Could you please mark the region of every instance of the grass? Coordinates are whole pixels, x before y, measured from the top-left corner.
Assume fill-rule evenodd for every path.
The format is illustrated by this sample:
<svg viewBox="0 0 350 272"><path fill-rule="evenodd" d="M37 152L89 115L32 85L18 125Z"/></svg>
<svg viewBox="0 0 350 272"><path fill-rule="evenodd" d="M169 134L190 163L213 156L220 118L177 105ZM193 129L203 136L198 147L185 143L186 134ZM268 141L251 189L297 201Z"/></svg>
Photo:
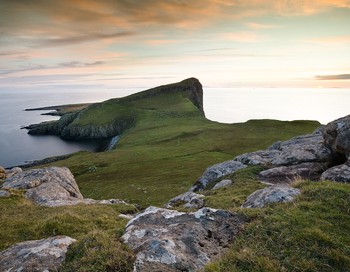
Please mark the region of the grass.
<svg viewBox="0 0 350 272"><path fill-rule="evenodd" d="M54 165L70 167L84 196L98 199L107 198L119 198L139 205L144 208L150 205L162 205L175 196L186 191L204 171L209 165L232 159L239 154L265 148L278 140L285 140L297 135L313 131L320 124L310 121L283 122L270 120L250 121L246 123L229 125L212 122L200 117L185 118L169 116L160 116L156 119L153 113L149 113L142 120L137 122L135 126L123 135L115 150L99 153L79 152L67 159L53 163ZM96 167L96 171L92 173L87 170L91 167Z"/></svg>
<svg viewBox="0 0 350 272"><path fill-rule="evenodd" d="M102 103L93 104L83 110L70 126L83 127L90 124L103 126L116 120L133 120L133 126L123 133L116 148L108 152L99 153L79 152L64 160L51 163L51 165L65 166L71 169L84 196L97 199L112 198L119 198L144 208L150 205L161 206L173 197L186 191L204 171L210 165L231 159L240 154L266 148L273 143L279 140L287 140L297 135L309 133L316 129L320 124L314 121L298 121L252 120L245 123L233 124L222 124L207 120L198 108L188 92L188 84L192 84L191 78L175 85L169 85L144 91L124 98L111 99ZM182 86L177 90L173 91L172 86ZM93 173L90 169L97 169Z"/></svg>
<svg viewBox="0 0 350 272"><path fill-rule="evenodd" d="M326 182L302 182L297 185L302 191L302 195L293 203L273 205L267 208L250 210L244 208L254 219L234 241L228 253L223 256L217 261L207 266L204 271L208 272L247 271L279 271L321 271L338 272L350 271L350 237L348 233L350 224L350 184L342 184L324 181Z"/></svg>
<svg viewBox="0 0 350 272"><path fill-rule="evenodd" d="M0 221L2 224L0 230L0 251L5 249L14 244L22 241L42 239L57 235L66 235L78 240L69 252L67 260L63 271L130 271L133 263L133 256L130 251L124 246L120 239L127 221L117 216L122 212L135 212L134 208L128 205L83 205L59 207L51 208L38 206L23 198L21 191L11 191L14 195L9 198L0 198Z"/></svg>

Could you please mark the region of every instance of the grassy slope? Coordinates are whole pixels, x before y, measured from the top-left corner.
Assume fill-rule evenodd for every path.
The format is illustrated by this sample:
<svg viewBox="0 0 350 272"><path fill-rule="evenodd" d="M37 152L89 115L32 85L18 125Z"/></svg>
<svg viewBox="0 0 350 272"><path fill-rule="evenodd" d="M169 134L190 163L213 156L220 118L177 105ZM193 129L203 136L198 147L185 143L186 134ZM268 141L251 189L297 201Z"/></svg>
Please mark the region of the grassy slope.
<svg viewBox="0 0 350 272"><path fill-rule="evenodd" d="M149 205L161 205L174 196L187 190L208 166L234 157L242 153L264 148L278 140L285 140L294 136L311 132L320 124L316 122L304 121L284 122L269 120L250 121L245 123L228 125L209 121L202 116L189 100L175 94L125 102L114 107L119 108L127 106L132 113L138 116L135 126L124 134L116 149L105 153L97 153L80 152L65 160L53 163L57 165L66 166L72 170L85 197L102 198L121 198L145 207ZM349 252L347 230L349 223L349 185L324 183L304 183L299 185L304 193L295 204L281 205L273 209L243 210L253 220L233 245L231 250L222 260L207 267L207 271L324 271L331 270L329 266L339 267L338 271L346 271L349 264L348 260ZM118 240L126 222L116 217L119 211L130 208L95 205L60 208L47 208L37 207L18 197L7 199L0 199L0 218L3 226L0 230L0 248L4 249L9 245L23 240L44 238L53 234L66 234L78 239L78 243L70 251L64 271L130 271L132 256ZM240 171L232 176L235 181L234 185L228 188L205 192L207 206L236 210L250 193L264 186L254 179L259 168L253 167ZM99 115L91 114L80 120L83 124L88 121L101 122L111 111L101 111ZM89 172L92 166L96 166L97 171ZM113 99L110 104L121 102ZM106 107L113 111L113 106Z"/></svg>
<svg viewBox="0 0 350 272"><path fill-rule="evenodd" d="M273 205L267 208L250 210L243 209L253 220L237 238L232 245L228 253L222 256L220 260L207 266L204 270L208 272L247 271L264 271L269 272L292 271L337 271L341 272L350 271L350 237L348 233L350 222L350 185L331 182L303 182L295 185L302 190L302 195L293 203ZM225 189L212 196L212 205L218 208L223 207L227 208L227 203L221 203L220 195L225 195ZM236 206L233 201L232 210L237 210ZM234 187L227 190L235 191Z"/></svg>
<svg viewBox="0 0 350 272"><path fill-rule="evenodd" d="M311 132L318 126L319 122L307 121L284 122L272 120L255 120L240 124L221 124L205 119L192 102L181 93L166 93L155 96L134 99L135 95L124 99L114 99L90 108L79 120L74 121L75 125L84 125L89 123L102 124L119 114L126 116L134 115L136 120L135 126L124 133L116 149L105 153L96 153L80 152L65 160L52 163L58 166L66 166L71 169L84 196L98 199L107 198L120 198L143 207L150 205L162 205L171 198L186 191L209 165L234 158L238 154L265 148L276 141L289 139L294 136ZM95 166L97 171L89 172Z"/></svg>

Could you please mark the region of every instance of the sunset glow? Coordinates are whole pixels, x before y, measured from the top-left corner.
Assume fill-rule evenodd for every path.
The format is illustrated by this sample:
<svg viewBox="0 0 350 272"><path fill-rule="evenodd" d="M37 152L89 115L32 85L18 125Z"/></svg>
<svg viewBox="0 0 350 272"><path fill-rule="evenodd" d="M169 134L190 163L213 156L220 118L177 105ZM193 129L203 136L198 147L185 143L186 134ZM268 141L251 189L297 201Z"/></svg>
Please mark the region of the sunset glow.
<svg viewBox="0 0 350 272"><path fill-rule="evenodd" d="M349 0L290 1L258 0L168 0L118 1L69 0L51 1L1 0L0 5L0 90L11 89L24 89L47 90L51 88L105 89L130 87L150 87L180 80L190 77L197 77L206 87L300 87L319 88L348 87L350 78L350 4Z"/></svg>

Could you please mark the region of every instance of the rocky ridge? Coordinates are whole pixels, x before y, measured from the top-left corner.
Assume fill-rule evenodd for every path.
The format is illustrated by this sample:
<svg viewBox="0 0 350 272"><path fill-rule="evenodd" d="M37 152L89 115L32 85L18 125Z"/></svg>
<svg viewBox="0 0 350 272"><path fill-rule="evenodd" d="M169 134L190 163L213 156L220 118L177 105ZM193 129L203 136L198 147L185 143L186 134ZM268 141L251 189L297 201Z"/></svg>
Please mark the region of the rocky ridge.
<svg viewBox="0 0 350 272"><path fill-rule="evenodd" d="M48 167L39 169L35 169L23 171L17 167L7 172L7 177L1 187L2 191L9 193L8 191L12 189L20 189L25 190L24 196L28 199L39 205L44 206L53 207L69 205L86 204L127 204L123 201L118 199L100 200L96 200L83 197L75 180L73 175L68 168L62 167Z"/></svg>

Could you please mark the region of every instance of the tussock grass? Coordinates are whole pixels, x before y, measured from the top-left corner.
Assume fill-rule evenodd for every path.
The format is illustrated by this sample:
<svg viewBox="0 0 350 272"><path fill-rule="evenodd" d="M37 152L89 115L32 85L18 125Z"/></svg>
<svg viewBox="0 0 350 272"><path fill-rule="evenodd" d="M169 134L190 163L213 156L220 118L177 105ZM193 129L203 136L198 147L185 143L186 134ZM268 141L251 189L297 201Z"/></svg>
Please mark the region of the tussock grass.
<svg viewBox="0 0 350 272"><path fill-rule="evenodd" d="M234 241L229 252L218 261L208 266L203 270L207 272L230 271L337 271L350 271L350 237L348 232L350 224L350 185L324 181L326 182L299 182L297 186L302 190L302 194L294 203L279 204L273 205L268 208L256 209L255 218Z"/></svg>
<svg viewBox="0 0 350 272"><path fill-rule="evenodd" d="M127 220L117 217L120 212L136 212L134 208L129 205L83 205L59 207L51 208L38 206L23 198L21 192L11 191L14 195L8 198L0 198L0 220L1 224L0 233L0 251L5 249L14 244L22 241L42 239L57 235L66 235L71 237L77 239L77 243L73 246L65 267L63 271L130 271L133 256L120 240L122 234Z"/></svg>

